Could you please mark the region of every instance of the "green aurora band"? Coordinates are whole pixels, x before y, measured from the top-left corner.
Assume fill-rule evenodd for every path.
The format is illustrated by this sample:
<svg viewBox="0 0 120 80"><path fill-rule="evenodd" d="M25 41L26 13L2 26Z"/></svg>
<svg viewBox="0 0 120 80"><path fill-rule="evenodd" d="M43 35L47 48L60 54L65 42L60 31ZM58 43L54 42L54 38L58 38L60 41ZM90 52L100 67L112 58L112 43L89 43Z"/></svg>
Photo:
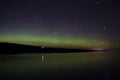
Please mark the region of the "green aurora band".
<svg viewBox="0 0 120 80"><path fill-rule="evenodd" d="M47 36L43 35L39 36L41 35L37 36L31 35L32 36L28 35L17 35L19 34L15 35L9 35L11 34L7 35L9 34L5 35L0 35L0 42L16 43L19 44L31 45L36 46L52 47L59 48L86 48L90 49L99 48L104 48L102 49L110 48L111 44L111 43L105 40L92 39L88 38L90 39L85 38L81 37L83 38L70 37L66 37L56 36L58 37L52 36Z"/></svg>

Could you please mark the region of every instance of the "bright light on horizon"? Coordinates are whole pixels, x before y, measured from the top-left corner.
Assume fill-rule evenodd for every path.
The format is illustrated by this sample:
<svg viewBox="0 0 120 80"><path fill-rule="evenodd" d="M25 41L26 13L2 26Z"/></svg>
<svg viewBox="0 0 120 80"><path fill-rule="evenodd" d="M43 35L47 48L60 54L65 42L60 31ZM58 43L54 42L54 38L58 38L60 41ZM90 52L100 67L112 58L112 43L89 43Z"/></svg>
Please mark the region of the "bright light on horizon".
<svg viewBox="0 0 120 80"><path fill-rule="evenodd" d="M96 50L100 51L103 50L107 50L104 48L94 48L91 50Z"/></svg>

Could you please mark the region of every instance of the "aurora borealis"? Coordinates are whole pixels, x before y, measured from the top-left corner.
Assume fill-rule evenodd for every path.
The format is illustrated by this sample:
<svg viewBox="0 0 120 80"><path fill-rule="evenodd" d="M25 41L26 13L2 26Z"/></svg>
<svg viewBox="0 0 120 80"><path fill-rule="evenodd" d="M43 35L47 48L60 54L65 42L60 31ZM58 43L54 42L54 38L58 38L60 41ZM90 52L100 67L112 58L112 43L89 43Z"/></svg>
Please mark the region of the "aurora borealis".
<svg viewBox="0 0 120 80"><path fill-rule="evenodd" d="M119 46L120 37L118 37L118 34L120 34L120 30L119 26L120 26L119 22L120 16L119 12L120 13L119 9L120 7L117 1L109 0L95 0L97 1L91 0L1 0L0 3L0 42L16 43L20 44L33 45L37 46L54 47L75 48L90 48L88 49L101 48L106 49L115 48Z"/></svg>
<svg viewBox="0 0 120 80"><path fill-rule="evenodd" d="M106 48L110 46L110 43L104 41L89 39L80 38L76 38L70 39L72 38L58 37L47 37L49 36L45 37L46 36L40 37L28 36L22 35L24 36L19 35L15 36L11 35L13 36L8 35L10 36L5 36L1 37L1 42L5 42L16 43L30 45L40 46L49 47L58 47L63 48L61 47L66 48L89 48L87 49L98 48L96 47L101 48Z"/></svg>

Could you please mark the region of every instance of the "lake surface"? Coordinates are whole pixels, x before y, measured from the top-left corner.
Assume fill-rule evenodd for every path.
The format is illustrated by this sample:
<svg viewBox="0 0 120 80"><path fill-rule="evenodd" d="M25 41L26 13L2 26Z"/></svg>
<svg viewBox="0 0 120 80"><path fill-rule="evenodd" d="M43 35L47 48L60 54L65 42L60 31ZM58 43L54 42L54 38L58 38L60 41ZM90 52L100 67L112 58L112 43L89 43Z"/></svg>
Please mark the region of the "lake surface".
<svg viewBox="0 0 120 80"><path fill-rule="evenodd" d="M0 80L120 80L120 59L120 52L82 52L80 53L57 53L39 54L34 54L36 53L29 54L25 54L25 53L17 55L1 55L0 58Z"/></svg>

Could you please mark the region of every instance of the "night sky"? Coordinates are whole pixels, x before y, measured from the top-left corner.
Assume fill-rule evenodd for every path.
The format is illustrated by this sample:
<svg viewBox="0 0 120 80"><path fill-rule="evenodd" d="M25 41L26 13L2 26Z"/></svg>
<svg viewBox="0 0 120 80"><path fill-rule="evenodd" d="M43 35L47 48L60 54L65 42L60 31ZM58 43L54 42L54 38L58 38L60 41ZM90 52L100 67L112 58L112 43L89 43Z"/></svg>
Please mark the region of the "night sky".
<svg viewBox="0 0 120 80"><path fill-rule="evenodd" d="M117 48L120 44L120 35L119 37L120 31L120 1L114 0L0 0L0 41L3 42L17 43L24 44L41 46L54 47L62 47L77 48L84 47L93 49L96 48Z"/></svg>

